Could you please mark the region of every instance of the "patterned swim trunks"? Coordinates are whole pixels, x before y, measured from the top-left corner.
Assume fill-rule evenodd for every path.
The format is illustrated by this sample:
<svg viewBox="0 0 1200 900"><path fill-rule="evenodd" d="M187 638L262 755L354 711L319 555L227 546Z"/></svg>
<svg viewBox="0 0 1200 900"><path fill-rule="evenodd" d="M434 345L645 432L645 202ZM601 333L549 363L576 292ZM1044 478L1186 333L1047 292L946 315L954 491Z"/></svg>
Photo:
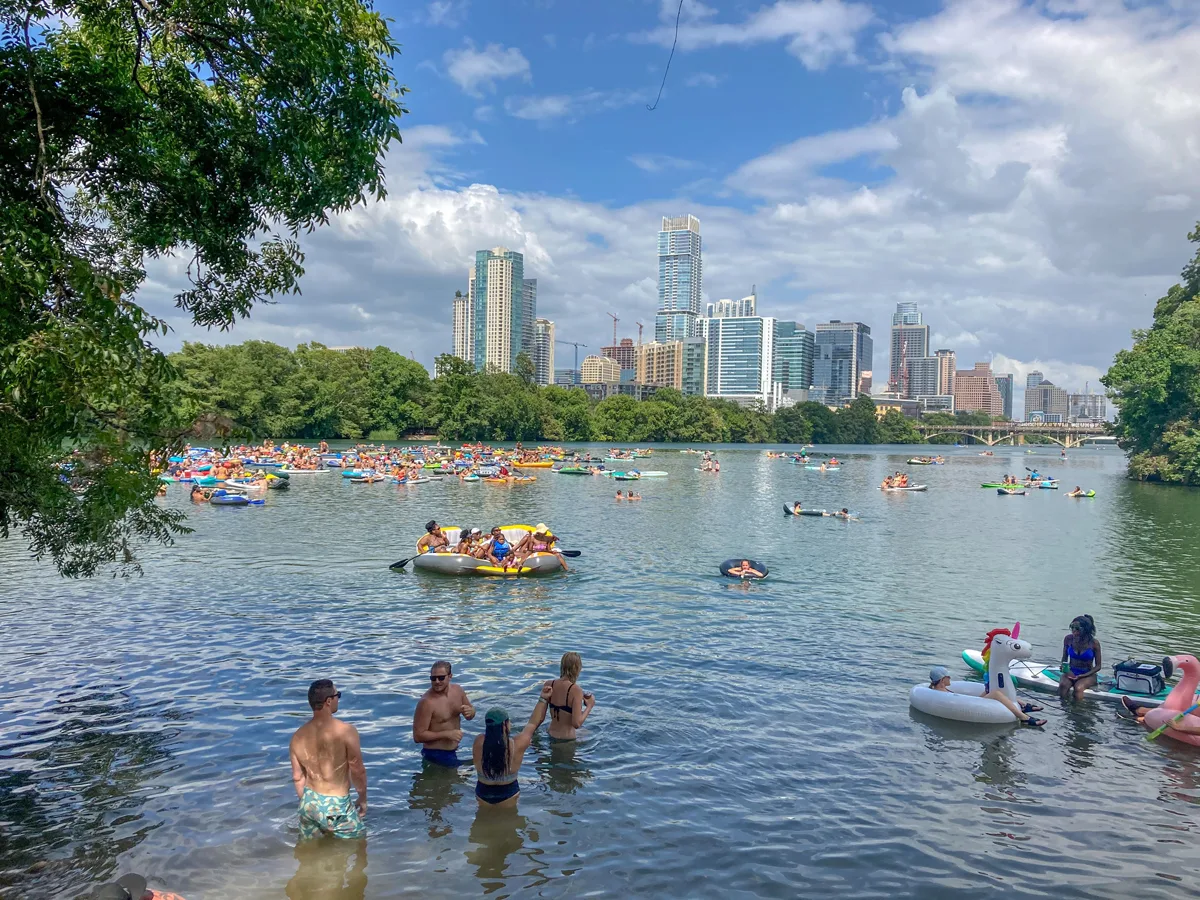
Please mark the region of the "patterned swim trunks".
<svg viewBox="0 0 1200 900"><path fill-rule="evenodd" d="M366 836L365 824L357 808L348 796L334 796L320 794L306 787L300 800L299 811L301 838L307 839L328 835L343 839L356 839Z"/></svg>

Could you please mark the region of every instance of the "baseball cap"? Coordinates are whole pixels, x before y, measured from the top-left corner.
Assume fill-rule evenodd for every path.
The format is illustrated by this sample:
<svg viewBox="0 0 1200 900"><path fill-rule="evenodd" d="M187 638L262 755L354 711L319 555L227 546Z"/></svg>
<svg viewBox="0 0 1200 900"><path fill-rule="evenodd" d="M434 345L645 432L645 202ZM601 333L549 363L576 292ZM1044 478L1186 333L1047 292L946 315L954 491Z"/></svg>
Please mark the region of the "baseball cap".
<svg viewBox="0 0 1200 900"><path fill-rule="evenodd" d="M488 710L485 717L485 723L490 726L501 725L510 719L506 710L499 707Z"/></svg>

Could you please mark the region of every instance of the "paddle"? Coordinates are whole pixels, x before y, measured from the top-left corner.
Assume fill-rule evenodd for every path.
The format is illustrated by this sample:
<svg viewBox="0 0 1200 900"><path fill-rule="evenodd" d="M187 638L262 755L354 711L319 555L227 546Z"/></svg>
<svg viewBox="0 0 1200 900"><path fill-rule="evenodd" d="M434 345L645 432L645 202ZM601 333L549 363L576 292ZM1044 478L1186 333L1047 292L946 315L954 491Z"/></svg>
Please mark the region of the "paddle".
<svg viewBox="0 0 1200 900"><path fill-rule="evenodd" d="M424 553L424 550L422 552L408 558L400 560L390 565L388 569L403 569L411 560Z"/></svg>
<svg viewBox="0 0 1200 900"><path fill-rule="evenodd" d="M1180 713L1166 723L1147 735L1145 739L1148 741L1155 739L1160 734L1174 724L1178 722L1183 718L1200 707L1200 703L1196 703L1186 710Z"/></svg>

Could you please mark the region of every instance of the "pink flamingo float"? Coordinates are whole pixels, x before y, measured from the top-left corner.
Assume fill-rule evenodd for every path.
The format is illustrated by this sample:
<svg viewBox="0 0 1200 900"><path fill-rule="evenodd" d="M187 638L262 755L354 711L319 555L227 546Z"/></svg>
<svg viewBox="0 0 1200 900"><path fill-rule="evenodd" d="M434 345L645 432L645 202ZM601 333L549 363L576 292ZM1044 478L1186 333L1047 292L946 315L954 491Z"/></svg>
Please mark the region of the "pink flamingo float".
<svg viewBox="0 0 1200 900"><path fill-rule="evenodd" d="M1192 655L1168 656L1164 661L1164 675L1169 678L1175 668L1182 673L1179 681L1160 707L1146 711L1143 722L1147 730L1152 731L1166 724L1183 712L1190 709L1197 701L1195 695L1200 684L1200 662ZM1161 736L1200 747L1200 734L1183 733L1167 728ZM1200 716L1190 714L1183 717L1179 724L1200 728Z"/></svg>

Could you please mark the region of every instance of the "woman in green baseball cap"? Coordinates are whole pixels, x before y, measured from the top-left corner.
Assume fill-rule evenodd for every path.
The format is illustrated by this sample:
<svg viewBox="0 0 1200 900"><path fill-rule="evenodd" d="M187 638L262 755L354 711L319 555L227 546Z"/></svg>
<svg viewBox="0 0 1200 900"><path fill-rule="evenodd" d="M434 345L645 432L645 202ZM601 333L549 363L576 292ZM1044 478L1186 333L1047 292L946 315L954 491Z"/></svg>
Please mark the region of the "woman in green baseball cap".
<svg viewBox="0 0 1200 900"><path fill-rule="evenodd" d="M472 750L473 760L478 779L475 791L479 804L515 806L520 789L517 777L523 758L535 732L545 719L551 692L550 682L546 682L541 689L541 694L527 723L520 733L514 737L510 735L510 721L507 711L497 706L487 711L485 718L485 733L475 737Z"/></svg>

